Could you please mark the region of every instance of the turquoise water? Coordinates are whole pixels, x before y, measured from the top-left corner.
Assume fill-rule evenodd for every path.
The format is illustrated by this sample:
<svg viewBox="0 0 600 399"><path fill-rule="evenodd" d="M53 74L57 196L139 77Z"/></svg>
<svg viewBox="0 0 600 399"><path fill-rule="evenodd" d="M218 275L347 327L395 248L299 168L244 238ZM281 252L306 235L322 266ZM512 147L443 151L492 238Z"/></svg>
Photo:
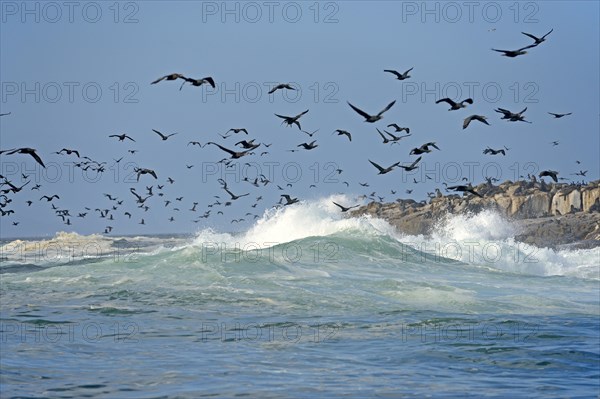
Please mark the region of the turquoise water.
<svg viewBox="0 0 600 399"><path fill-rule="evenodd" d="M5 242L2 248L1 279L1 397L119 398L234 397L401 397L597 397L600 392L600 285L598 249L564 251L527 247L514 242L510 224L489 213L449 219L431 238L403 236L381 220L364 218L342 219L324 202L288 208L265 216L245 234L232 235L203 230L193 237L142 237L108 238L61 233L51 240Z"/></svg>

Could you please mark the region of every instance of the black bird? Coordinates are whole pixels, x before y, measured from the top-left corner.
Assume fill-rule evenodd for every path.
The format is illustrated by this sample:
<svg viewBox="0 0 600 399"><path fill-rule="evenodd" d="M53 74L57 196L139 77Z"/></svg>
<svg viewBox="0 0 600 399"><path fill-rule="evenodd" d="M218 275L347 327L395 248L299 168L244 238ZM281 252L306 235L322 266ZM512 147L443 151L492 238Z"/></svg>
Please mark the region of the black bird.
<svg viewBox="0 0 600 399"><path fill-rule="evenodd" d="M523 110L518 113L512 113L511 111L501 108L496 109L495 112L502 113L503 115L502 119L506 119L513 122L518 121L522 121L528 123L532 123L523 119L525 118L522 114L527 110L526 106Z"/></svg>
<svg viewBox="0 0 600 399"><path fill-rule="evenodd" d="M496 150L492 149L488 147L483 152L483 154L489 154L494 155L501 154L504 156L506 155L504 149Z"/></svg>
<svg viewBox="0 0 600 399"><path fill-rule="evenodd" d="M0 117L9 115L12 113L10 112L6 113L4 113L0 114Z"/></svg>
<svg viewBox="0 0 600 399"><path fill-rule="evenodd" d="M80 157L79 152L77 150L73 150L64 148L57 152L54 153L59 154L63 154L61 153L66 152L67 155L69 155L73 153L77 155L78 159Z"/></svg>
<svg viewBox="0 0 600 399"><path fill-rule="evenodd" d="M242 152L233 151L213 142L209 142L206 144L212 144L217 146L218 147L222 150L230 154L231 154L231 159L237 159L249 154L251 154L251 150L241 151Z"/></svg>
<svg viewBox="0 0 600 399"><path fill-rule="evenodd" d="M244 134L248 135L248 133L247 129L243 128L230 128L226 133L226 134L231 131L233 131L234 134L237 134L241 132L246 133Z"/></svg>
<svg viewBox="0 0 600 399"><path fill-rule="evenodd" d="M556 119L561 118L565 116L572 115L572 113L559 114L555 113L548 112L549 114L554 116Z"/></svg>
<svg viewBox="0 0 600 399"><path fill-rule="evenodd" d="M410 134L410 129L407 127L401 127L397 124L396 123L392 123L392 124L387 125L387 127L394 127L395 131L395 132L399 132L406 131L407 134Z"/></svg>
<svg viewBox="0 0 600 399"><path fill-rule="evenodd" d="M487 117L480 115L475 115L472 115L464 119L463 124L463 130L466 129L473 120L479 121L487 125L489 125L489 124L486 119L487 119Z"/></svg>
<svg viewBox="0 0 600 399"><path fill-rule="evenodd" d="M234 194L226 188L223 189L230 195L232 200L236 200L242 197L247 196L250 194L248 193L240 195L236 195Z"/></svg>
<svg viewBox="0 0 600 399"><path fill-rule="evenodd" d="M48 203L49 202L53 200L55 198L59 199L61 198L57 195L53 195L49 197L50 196L45 195L41 197L40 200L45 199L46 199Z"/></svg>
<svg viewBox="0 0 600 399"><path fill-rule="evenodd" d="M446 188L449 190L460 192L468 192L477 196L481 198L483 198L483 196L475 191L474 190L470 183L469 185L460 185L448 187Z"/></svg>
<svg viewBox="0 0 600 399"><path fill-rule="evenodd" d="M298 119L309 111L307 108L307 110L293 117L280 115L278 114L274 114L278 117L282 118L283 120L282 124L285 123L291 126L295 123L301 131L301 127L299 121L298 123Z"/></svg>
<svg viewBox="0 0 600 399"><path fill-rule="evenodd" d="M425 153L430 153L431 151L432 150L428 147L432 147L438 150L441 150L437 146L435 142L430 142L422 145L418 148L413 148L409 154L412 155L419 155Z"/></svg>
<svg viewBox="0 0 600 399"><path fill-rule="evenodd" d="M120 134L122 135L111 135L108 137L116 137L120 140L118 141L124 141L125 139L126 138L134 142L136 141L130 137L129 136L125 134Z"/></svg>
<svg viewBox="0 0 600 399"><path fill-rule="evenodd" d="M410 77L409 73L414 67L409 69L403 73L399 73L398 71L394 70L384 70L384 72L386 72L394 74L398 80L402 80L401 81L409 78Z"/></svg>
<svg viewBox="0 0 600 399"><path fill-rule="evenodd" d="M214 81L212 77L207 77L199 79L187 78L183 77L184 81L180 87L180 91L182 89L185 83L189 83L192 85L197 87L202 85L203 84L207 83L214 88L216 87Z"/></svg>
<svg viewBox="0 0 600 399"><path fill-rule="evenodd" d="M386 144L390 142L390 139L389 139L383 135L383 134L377 127L376 129L377 131L382 138L383 140L383 144Z"/></svg>
<svg viewBox="0 0 600 399"><path fill-rule="evenodd" d="M383 118L382 114L387 111L394 105L396 101L395 100L390 103L380 112L376 115L370 115L348 102L348 105L354 110L358 113L365 118L365 122L373 123Z"/></svg>
<svg viewBox="0 0 600 399"><path fill-rule="evenodd" d="M149 174L152 176L156 179L157 179L157 175L156 175L155 171L149 169L143 168L134 168L134 172L137 173L137 181L139 181L140 176L144 174Z"/></svg>
<svg viewBox="0 0 600 399"><path fill-rule="evenodd" d="M313 142L307 143L302 143L297 146L298 147L302 147L307 150L311 150L319 146L316 143L315 145L316 140L311 141Z"/></svg>
<svg viewBox="0 0 600 399"><path fill-rule="evenodd" d="M577 173L572 174L575 175L585 177L587 172L589 171L585 170L587 171L581 171L581 170Z"/></svg>
<svg viewBox="0 0 600 399"><path fill-rule="evenodd" d="M356 208L360 206L358 205L353 206L349 207L346 207L339 204L333 201L332 202L332 203L340 208L343 213L348 211L354 208Z"/></svg>
<svg viewBox="0 0 600 399"><path fill-rule="evenodd" d="M196 145L200 147L202 147L201 143L197 141L191 141L186 145L190 146L188 145Z"/></svg>
<svg viewBox="0 0 600 399"><path fill-rule="evenodd" d="M185 80L186 79L182 74L176 73L172 73L174 74L169 74L157 79L150 84L155 84L160 82L163 80L172 81L180 78Z"/></svg>
<svg viewBox="0 0 600 399"><path fill-rule="evenodd" d="M16 153L21 154L25 154L29 155L34 158L35 161L43 167L45 168L45 166L42 160L35 151L37 151L36 150L32 148L28 148L24 147L25 148L20 148L0 151L0 154L5 153L7 154L5 155L11 155Z"/></svg>
<svg viewBox="0 0 600 399"><path fill-rule="evenodd" d="M170 137L175 135L178 133L175 133L167 135L162 134L161 132L154 129L152 129L155 133L159 135L163 141L165 141Z"/></svg>
<svg viewBox="0 0 600 399"><path fill-rule="evenodd" d="M338 136L340 136L344 135L348 137L349 141L352 141L351 133L345 130L338 129L333 133L337 133Z"/></svg>
<svg viewBox="0 0 600 399"><path fill-rule="evenodd" d="M410 166L406 166L398 165L398 167L402 168L406 171L411 171L417 169L418 167L416 166L418 163L422 158L421 156L415 160Z"/></svg>
<svg viewBox="0 0 600 399"><path fill-rule="evenodd" d="M521 33L531 38L535 41L533 45L534 46L536 46L540 44L546 40L545 38L551 33L553 32L553 29L550 30L550 31L541 37L539 38L533 35L528 33L522 32Z"/></svg>
<svg viewBox="0 0 600 399"><path fill-rule="evenodd" d="M394 167L399 166L399 164L400 162L395 163L392 165L386 168L384 168L376 163L370 160L369 161L370 163L379 170L379 173L377 174L384 174L388 173L392 171Z"/></svg>
<svg viewBox="0 0 600 399"><path fill-rule="evenodd" d="M522 55L527 54L527 51L523 51L534 47L537 45L531 45L523 47L517 50L506 50L492 49L493 51L505 53L501 55L512 58Z"/></svg>
<svg viewBox="0 0 600 399"><path fill-rule="evenodd" d="M558 177L557 179L558 172L549 170L545 170L545 171L540 172L538 176L541 178L547 176L552 178L557 184L558 180Z"/></svg>
<svg viewBox="0 0 600 399"><path fill-rule="evenodd" d="M251 141L242 140L234 144L235 145L241 144L244 149L248 149L250 150L258 148L261 144L260 143L256 144L254 143L255 139L249 140Z"/></svg>
<svg viewBox="0 0 600 399"><path fill-rule="evenodd" d="M316 129L316 130L311 133L312 132L306 132L308 131L300 130L304 133L305 133L311 137L319 131L319 129Z"/></svg>
<svg viewBox="0 0 600 399"><path fill-rule="evenodd" d="M435 102L438 104L442 102L447 102L450 106L449 111L456 110L458 110L462 108L464 108L467 106L463 103L473 104L473 100L470 98L468 98L459 102L455 102L449 98L443 98Z"/></svg>
<svg viewBox="0 0 600 399"><path fill-rule="evenodd" d="M284 197L286 201L286 204L284 204L285 206L293 204L299 202L299 199L297 198L292 198L287 194L282 194L281 197Z"/></svg>
<svg viewBox="0 0 600 399"><path fill-rule="evenodd" d="M296 90L295 88L288 84L279 84L275 86L268 92L268 94L272 94L273 93L277 90L282 89Z"/></svg>

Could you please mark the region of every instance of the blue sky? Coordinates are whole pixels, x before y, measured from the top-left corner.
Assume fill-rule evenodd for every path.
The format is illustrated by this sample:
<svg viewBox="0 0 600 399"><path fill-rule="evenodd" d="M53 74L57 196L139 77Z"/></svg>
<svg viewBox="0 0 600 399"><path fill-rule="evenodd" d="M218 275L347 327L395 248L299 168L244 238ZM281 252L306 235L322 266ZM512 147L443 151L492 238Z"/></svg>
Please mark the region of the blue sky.
<svg viewBox="0 0 600 399"><path fill-rule="evenodd" d="M87 234L102 232L107 225L113 226L113 234L193 232L209 226L221 231L248 229L254 214L260 215L285 193L306 201L346 192L349 198L374 191L388 202L399 198L425 199L428 192L466 177L478 185L486 175L496 175L502 181L546 169L558 170L563 178L581 180L570 174L587 169L586 182L599 178L600 116L598 2L474 2L471 9L463 2L215 2L188 1L98 2L50 3L1 1L0 39L1 110L12 114L0 118L0 148L35 147L48 167L42 171L28 155L1 155L1 173L18 186L31 181L6 208L16 212L0 220L2 237L51 235L60 230ZM257 148L257 154L242 158L237 168L226 169L219 161L226 154L214 146L187 146L188 141L214 141L232 149L235 142L249 137L273 146ZM442 148L424 156L419 170L409 175L399 169L379 177L367 158L386 166L399 161L411 163L410 149L433 140ZM71 165L76 157L53 153L67 147L106 164L104 174L86 174ZM149 84L159 76L176 72L195 78L213 76L218 88L184 86L179 92L180 81ZM383 145L376 131L391 123L410 127L412 135L396 145ZM516 49L533 43L522 31L539 36L554 29L543 44L516 58L506 58L490 49ZM130 187L143 194L147 185L165 184L164 195L148 199L149 211L137 208ZM251 193L228 207L208 207L218 194L224 202L228 197L216 180L224 176L234 194ZM346 104L347 100L369 113L377 113L394 99L396 103L377 124L368 124ZM312 139L294 127L283 126L274 114L295 115L309 108L300 121L305 131L320 130ZM533 124L505 122L494 110L497 106L517 112L528 106L525 118ZM437 99L448 96L454 99L474 98L474 105L450 113L446 104L434 104ZM59 209L70 209L72 226L64 225L41 195L61 195L54 203ZM106 209L114 204L102 194L108 193L124 201L109 221L99 218L95 208ZM258 188L241 179L256 176L257 167L274 183ZM488 116L490 127L476 122L463 131L462 120L473 113ZM138 183L131 180L134 166L156 170L158 180L143 175ZM300 91L266 94L273 83L293 83ZM235 127L246 127L251 134L223 139L217 135ZM394 69L402 72L412 67L411 78L401 82L382 70ZM315 138L319 147L310 151L286 151ZM510 149L505 157L481 154L485 147ZM137 143L115 141L109 134L128 133ZM336 128L351 131L353 140L331 134ZM162 142L152 129L178 134ZM84 219L75 216L87 206L92 209ZM547 112L574 114L557 120ZM210 208L211 217L191 222ZM41 184L40 191L30 191L35 184ZM197 213L188 210L198 201ZM244 217L243 224L230 223ZM131 221L122 213L132 212Z"/></svg>

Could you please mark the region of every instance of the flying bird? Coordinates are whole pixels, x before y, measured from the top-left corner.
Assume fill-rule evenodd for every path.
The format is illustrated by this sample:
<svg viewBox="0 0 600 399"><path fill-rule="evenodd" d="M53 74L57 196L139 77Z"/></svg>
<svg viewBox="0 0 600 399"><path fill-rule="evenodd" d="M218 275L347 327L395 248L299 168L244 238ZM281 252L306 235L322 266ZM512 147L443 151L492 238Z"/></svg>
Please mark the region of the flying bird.
<svg viewBox="0 0 600 399"><path fill-rule="evenodd" d="M504 56L511 58L514 58L520 55L528 54L527 53L527 49L535 47L536 46L535 44L533 45L526 46L517 50L507 50L491 49L494 51L503 53L505 53L501 55Z"/></svg>
<svg viewBox="0 0 600 399"><path fill-rule="evenodd" d="M398 167L403 168L406 172L414 170L418 168L418 166L416 166L422 158L421 156L415 160L411 165L407 166L403 166L398 164Z"/></svg>
<svg viewBox="0 0 600 399"><path fill-rule="evenodd" d="M134 172L137 173L137 181L139 181L140 176L146 174L148 174L152 176L156 179L157 179L157 176L154 170L152 170L144 168L134 168Z"/></svg>
<svg viewBox="0 0 600 399"><path fill-rule="evenodd" d="M165 141L170 137L175 135L178 133L175 133L167 135L162 134L161 132L154 129L152 129L155 133L159 135L163 141Z"/></svg>
<svg viewBox="0 0 600 399"><path fill-rule="evenodd" d="M399 73L398 71L394 70L384 70L384 72L385 72L391 73L396 76L397 80L404 80L410 78L409 72L413 70L414 67L409 69L403 73Z"/></svg>
<svg viewBox="0 0 600 399"><path fill-rule="evenodd" d="M172 73L174 74L169 74L157 79L150 84L155 84L160 82L163 80L172 81L180 78L185 80L186 79L182 74L176 73Z"/></svg>
<svg viewBox="0 0 600 399"><path fill-rule="evenodd" d="M231 131L233 131L234 134L237 134L241 132L246 133L244 134L248 135L248 131L244 128L231 128L224 134L226 134Z"/></svg>
<svg viewBox="0 0 600 399"><path fill-rule="evenodd" d="M308 108L307 110L293 117L280 115L278 114L274 114L278 117L282 118L283 120L282 124L285 123L291 126L295 123L301 131L301 126L299 122L298 121L299 118L308 112L309 112Z"/></svg>
<svg viewBox="0 0 600 399"><path fill-rule="evenodd" d="M290 195L286 194L282 194L281 197L285 198L286 202L284 205L287 206L287 205L291 205L300 201L299 200L298 198L291 198Z"/></svg>
<svg viewBox="0 0 600 399"><path fill-rule="evenodd" d="M449 98L443 98L435 102L438 104L442 102L447 102L450 106L449 111L456 110L458 110L466 107L465 103L472 104L473 104L473 100L470 98L468 98L457 103Z"/></svg>
<svg viewBox="0 0 600 399"><path fill-rule="evenodd" d="M77 150L73 150L64 148L57 152L54 153L59 154L63 154L61 153L66 152L67 155L71 155L72 153L76 154L79 159L80 155L78 151Z"/></svg>
<svg viewBox="0 0 600 399"><path fill-rule="evenodd" d="M197 87L207 83L214 88L216 87L214 81L212 77L207 77L199 79L187 78L183 77L184 81L180 87L180 91L182 89L185 84L185 83L189 83L193 86Z"/></svg>
<svg viewBox="0 0 600 399"><path fill-rule="evenodd" d="M395 100L390 103L380 112L376 115L370 115L348 102L348 105L354 110L358 113L365 118L365 122L373 123L383 118L382 114L387 111L394 105L396 101Z"/></svg>
<svg viewBox="0 0 600 399"><path fill-rule="evenodd" d="M558 180L558 177L557 179L558 172L550 170L547 170L540 172L538 176L541 178L547 176L552 178L557 184Z"/></svg>
<svg viewBox="0 0 600 399"><path fill-rule="evenodd" d="M541 37L539 38L531 34L525 32L521 32L522 34L527 36L533 39L534 41L533 47L534 46L536 46L542 43L547 39L545 39L551 32L552 34L553 30L552 28L550 31Z"/></svg>
<svg viewBox="0 0 600 399"><path fill-rule="evenodd" d="M487 147L483 152L483 154L489 154L494 155L501 154L504 156L506 155L505 150L505 149L496 150L492 149L489 147Z"/></svg>
<svg viewBox="0 0 600 399"><path fill-rule="evenodd" d="M241 151L242 152L233 151L213 142L209 142L206 144L211 144L215 145L221 149L222 150L230 154L231 155L231 159L237 159L249 154L251 154L251 150Z"/></svg>
<svg viewBox="0 0 600 399"><path fill-rule="evenodd" d="M422 145L418 148L413 148L409 154L412 155L419 155L425 153L430 153L432 150L428 147L432 147L438 150L441 150L437 146L435 142L430 142Z"/></svg>
<svg viewBox="0 0 600 399"><path fill-rule="evenodd" d="M351 133L345 130L338 129L334 131L335 134L336 132L338 136L340 136L344 135L348 137L349 141L352 141Z"/></svg>
<svg viewBox="0 0 600 399"><path fill-rule="evenodd" d="M468 192L477 196L481 198L483 198L483 196L475 191L471 185L471 184L467 185L460 185L448 187L446 188L449 190L460 192Z"/></svg>
<svg viewBox="0 0 600 399"><path fill-rule="evenodd" d="M486 119L487 119L487 117L480 115L472 115L464 119L463 124L463 130L466 129L473 120L479 121L487 125L489 125L489 124Z"/></svg>
<svg viewBox="0 0 600 399"><path fill-rule="evenodd" d="M353 206L349 207L346 207L339 204L333 201L332 202L332 203L340 208L343 213L348 211L354 208L356 208L360 206L358 205Z"/></svg>
<svg viewBox="0 0 600 399"><path fill-rule="evenodd" d="M289 84L279 84L275 86L268 92L268 94L272 94L273 93L277 90L284 89L293 90L297 90Z"/></svg>
<svg viewBox="0 0 600 399"><path fill-rule="evenodd" d="M120 134L122 135L111 135L108 137L117 137L119 141L124 141L126 138L134 142L136 141L130 137L129 136L125 134Z"/></svg>
<svg viewBox="0 0 600 399"><path fill-rule="evenodd" d="M407 127L401 127L397 124L396 123L392 123L392 124L387 125L387 127L393 127L395 130L395 132L399 132L406 131L407 134L410 134L410 129Z"/></svg>
<svg viewBox="0 0 600 399"><path fill-rule="evenodd" d="M384 174L388 173L392 171L394 167L399 166L399 164L400 162L395 163L390 166L386 168L385 168L370 160L369 161L370 163L379 170L379 173L377 174Z"/></svg>
<svg viewBox="0 0 600 399"><path fill-rule="evenodd" d="M552 115L557 119L561 118L565 116L572 115L572 113L568 113L560 114L548 112L548 114Z"/></svg>
<svg viewBox="0 0 600 399"><path fill-rule="evenodd" d="M532 123L523 119L525 118L522 114L527 110L526 106L523 110L518 113L512 113L511 111L501 108L496 109L495 112L502 113L503 115L501 119L505 119L508 120L512 122L518 121L522 121L528 123Z"/></svg>
<svg viewBox="0 0 600 399"><path fill-rule="evenodd" d="M42 160L37 153L35 149L31 148L23 147L25 148L20 148L0 151L0 154L5 153L7 154L5 155L11 155L16 153L29 155L39 164L43 167L45 168L45 166Z"/></svg>

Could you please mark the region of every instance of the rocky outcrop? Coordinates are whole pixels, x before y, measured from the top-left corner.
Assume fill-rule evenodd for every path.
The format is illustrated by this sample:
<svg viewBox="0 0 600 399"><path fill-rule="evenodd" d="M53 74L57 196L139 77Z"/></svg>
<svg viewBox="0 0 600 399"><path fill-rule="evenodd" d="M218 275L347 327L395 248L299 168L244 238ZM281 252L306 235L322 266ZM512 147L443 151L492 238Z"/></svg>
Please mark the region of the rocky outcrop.
<svg viewBox="0 0 600 399"><path fill-rule="evenodd" d="M353 216L367 214L386 219L404 233L414 235L423 234L427 236L438 221L450 214L456 214L486 210L494 210L515 223L519 228L520 234L516 237L519 241L540 246L554 247L576 243L582 247L600 246L600 180L583 185L557 184L521 181L515 182L507 181L497 186L486 183L473 188L484 198L470 194L460 195L439 195L428 202L398 199L395 203L385 203L372 202L352 212Z"/></svg>

